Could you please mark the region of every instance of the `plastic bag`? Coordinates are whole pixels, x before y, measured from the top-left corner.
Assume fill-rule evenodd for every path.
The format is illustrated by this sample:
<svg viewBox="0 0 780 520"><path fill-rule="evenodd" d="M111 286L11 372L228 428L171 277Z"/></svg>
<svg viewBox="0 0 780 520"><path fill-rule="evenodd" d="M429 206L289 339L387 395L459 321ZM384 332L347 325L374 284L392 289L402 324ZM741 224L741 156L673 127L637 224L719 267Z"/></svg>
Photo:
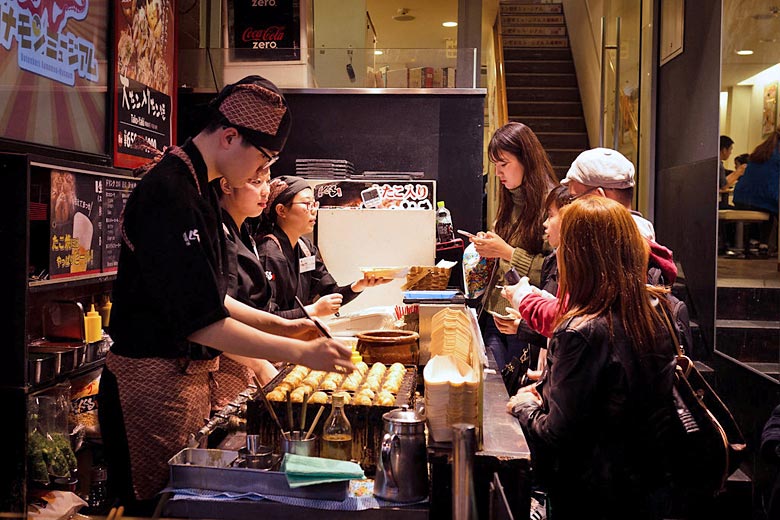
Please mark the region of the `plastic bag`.
<svg viewBox="0 0 780 520"><path fill-rule="evenodd" d="M481 297L487 288L490 276L496 260L492 258L483 258L477 252L473 243L470 243L464 250L462 263L463 267L464 285L466 298L473 299Z"/></svg>

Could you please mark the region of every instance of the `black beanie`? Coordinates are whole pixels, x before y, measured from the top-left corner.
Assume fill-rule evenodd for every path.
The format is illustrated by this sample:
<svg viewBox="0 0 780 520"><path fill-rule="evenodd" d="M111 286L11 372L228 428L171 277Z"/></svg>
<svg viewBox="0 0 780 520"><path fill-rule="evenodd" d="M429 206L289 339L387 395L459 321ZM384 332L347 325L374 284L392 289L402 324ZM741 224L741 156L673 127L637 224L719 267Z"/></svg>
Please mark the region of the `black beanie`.
<svg viewBox="0 0 780 520"><path fill-rule="evenodd" d="M291 118L287 102L277 87L271 81L256 75L246 77L235 83L225 86L209 106L220 113L224 123L237 129L243 137L256 147L278 152L283 149L291 129Z"/></svg>

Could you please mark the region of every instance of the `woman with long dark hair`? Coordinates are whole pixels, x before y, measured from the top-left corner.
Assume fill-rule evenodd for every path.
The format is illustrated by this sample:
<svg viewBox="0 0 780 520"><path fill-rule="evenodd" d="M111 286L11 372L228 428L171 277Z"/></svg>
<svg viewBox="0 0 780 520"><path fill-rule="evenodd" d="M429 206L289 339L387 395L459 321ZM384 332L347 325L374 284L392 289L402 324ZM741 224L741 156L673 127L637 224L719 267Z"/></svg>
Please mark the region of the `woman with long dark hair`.
<svg viewBox="0 0 780 520"><path fill-rule="evenodd" d="M541 268L545 255L551 251L545 248L543 223L545 219L545 202L547 194L557 182L549 159L537 137L528 126L517 122L510 122L497 130L491 139L488 149L489 158L495 165L495 175L501 184L498 209L493 231L481 232L471 239L481 257L496 259L496 265L483 299L484 310L504 314L509 302L501 296L501 291L495 287L503 283L504 274L512 267L521 276L528 276L531 283L538 286L541 280ZM528 344L514 335L507 335L500 332L492 320L488 320L483 333L486 347L492 352L499 370L515 356L521 357Z"/></svg>
<svg viewBox="0 0 780 520"><path fill-rule="evenodd" d="M652 441L660 414L674 413L671 404L676 351L665 315L665 289L647 285L648 247L629 211L619 203L601 196L578 199L563 210L559 246L557 250L560 292L569 298L559 300L558 323L548 350L548 364L539 382L520 391L507 405L508 411L518 417L532 447L535 469L548 491L552 520L571 518L661 518L668 491L662 448ZM514 287L509 287L503 293L511 298Z"/></svg>

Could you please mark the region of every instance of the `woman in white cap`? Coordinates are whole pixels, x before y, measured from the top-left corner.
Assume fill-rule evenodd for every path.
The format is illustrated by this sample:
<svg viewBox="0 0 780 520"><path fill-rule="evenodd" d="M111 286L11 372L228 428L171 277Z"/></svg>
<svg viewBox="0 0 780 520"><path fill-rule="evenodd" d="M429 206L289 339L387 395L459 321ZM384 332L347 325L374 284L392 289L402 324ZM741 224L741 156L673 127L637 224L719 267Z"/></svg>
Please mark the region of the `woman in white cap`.
<svg viewBox="0 0 780 520"><path fill-rule="evenodd" d="M220 352L272 360L287 360L323 370L353 369L350 349L336 341L322 338L308 342L295 338L312 337L317 328L308 320L289 321L244 305L226 295L230 259L225 246L218 201L208 182L223 176L231 183L238 183L270 167L289 135L290 115L283 97L272 83L255 75L225 87L210 106L208 126L180 147L173 147L148 171L128 199L122 218L121 230L123 241L113 293L111 332L114 343L106 359L100 386L99 415L111 491L133 516L150 515L156 494L165 487L169 476L167 461L187 444L188 436L201 428L211 409L210 374L218 369Z"/></svg>

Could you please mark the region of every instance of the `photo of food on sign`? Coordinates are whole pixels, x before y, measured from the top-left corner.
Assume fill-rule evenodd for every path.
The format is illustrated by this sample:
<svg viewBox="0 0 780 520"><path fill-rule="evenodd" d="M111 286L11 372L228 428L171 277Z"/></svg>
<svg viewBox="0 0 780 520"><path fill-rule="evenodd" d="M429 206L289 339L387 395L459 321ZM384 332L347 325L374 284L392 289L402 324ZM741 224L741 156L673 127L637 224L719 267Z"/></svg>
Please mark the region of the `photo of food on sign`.
<svg viewBox="0 0 780 520"><path fill-rule="evenodd" d="M321 208L391 209L434 209L435 191L435 181L398 181L376 182L353 180L344 180L323 183L314 185L314 197L319 203Z"/></svg>
<svg viewBox="0 0 780 520"><path fill-rule="evenodd" d="M120 0L121 9L126 26L118 25L120 32L117 51L118 69L120 74L152 88L168 95L171 75L168 64L173 61L166 58L171 51L169 40L171 29L171 0Z"/></svg>

